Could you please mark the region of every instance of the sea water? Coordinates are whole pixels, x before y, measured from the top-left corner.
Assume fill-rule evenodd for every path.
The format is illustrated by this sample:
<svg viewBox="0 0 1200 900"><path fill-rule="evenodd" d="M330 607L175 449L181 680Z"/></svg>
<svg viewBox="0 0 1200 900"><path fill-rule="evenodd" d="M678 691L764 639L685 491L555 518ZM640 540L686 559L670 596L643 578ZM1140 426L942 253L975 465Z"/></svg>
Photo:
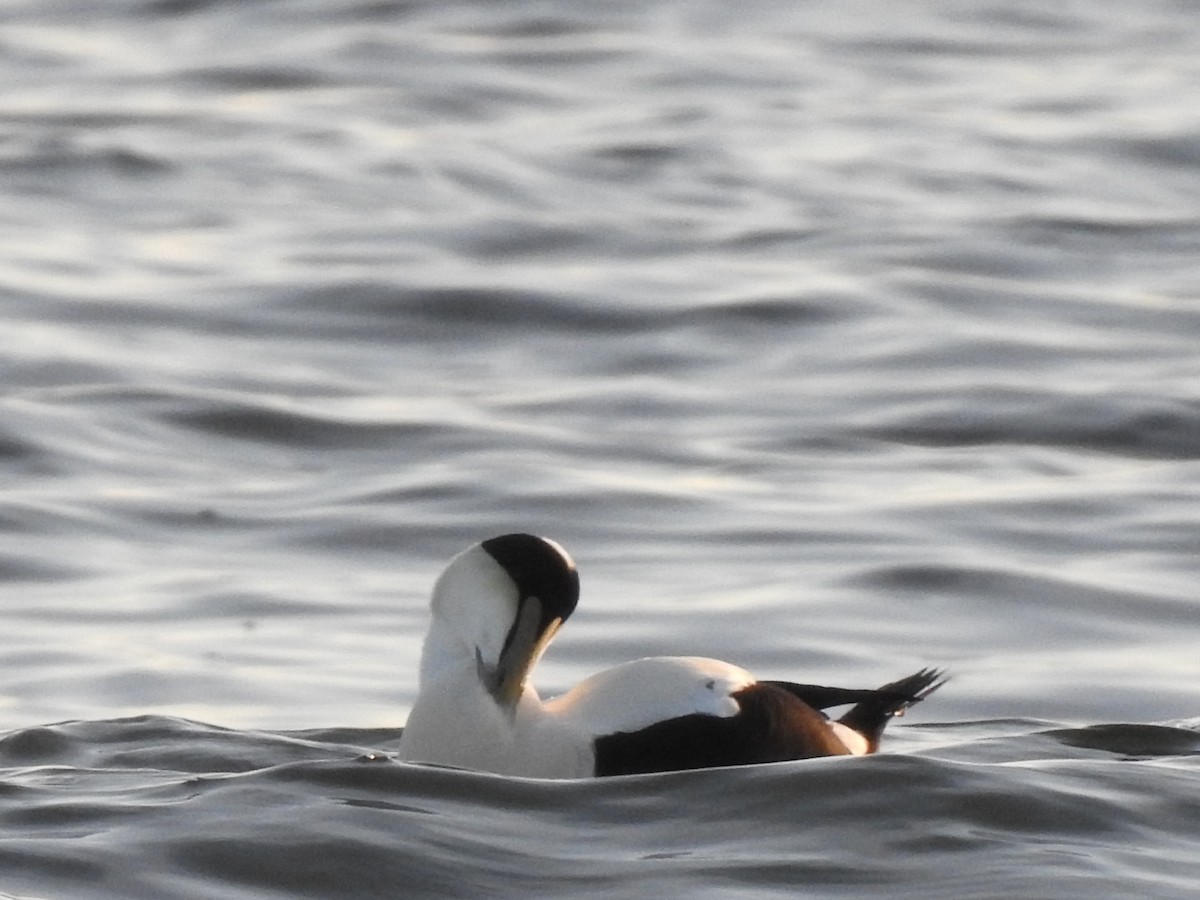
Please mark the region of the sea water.
<svg viewBox="0 0 1200 900"><path fill-rule="evenodd" d="M0 12L0 798L0 896L29 898L548 897L1192 898L1200 886L1200 22L1189 2L1064 4L1005 2L286 2L13 0ZM882 756L557 784L403 765L390 758L412 700L429 588L447 559L476 540L519 529L557 538L580 564L583 600L536 674L546 696L609 664L657 653L718 656L768 677L869 688L932 664L949 667L953 681L890 728Z"/></svg>

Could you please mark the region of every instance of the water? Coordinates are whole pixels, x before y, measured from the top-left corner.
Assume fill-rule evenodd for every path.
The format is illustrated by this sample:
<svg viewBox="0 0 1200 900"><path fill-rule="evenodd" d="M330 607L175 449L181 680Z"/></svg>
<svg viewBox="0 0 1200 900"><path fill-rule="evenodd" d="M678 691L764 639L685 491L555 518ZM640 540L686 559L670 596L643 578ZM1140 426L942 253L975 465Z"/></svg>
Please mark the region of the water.
<svg viewBox="0 0 1200 900"><path fill-rule="evenodd" d="M540 782L402 765L346 746L344 740L395 743L386 731L265 735L148 717L33 729L7 737L0 749L8 770L3 815L6 836L0 859L19 890L33 884L50 896L358 897L531 896L643 897L669 891L697 897L755 896L1036 897L1122 896L1181 897L1195 889L1196 756L1200 739L1194 731L1148 726L1063 730L1015 720L949 725L934 731L936 751L581 782ZM956 756L979 756L983 744L994 759L1017 756L1021 761L966 763Z"/></svg>
<svg viewBox="0 0 1200 900"><path fill-rule="evenodd" d="M4 84L0 92L0 478L0 896L52 898L843 896L954 898L1194 897L1200 881L1195 824L1200 805L1200 563L1200 319L1195 262L1200 245L1200 28L1189 4L875 3L384 3L50 2L0 5ZM716 655L769 677L872 686L927 665L948 665L955 680L889 730L888 756L554 785L405 766L388 759L412 699L427 591L444 562L467 543L517 529L560 539L581 564L584 600L538 672L545 694L625 658L661 652Z"/></svg>

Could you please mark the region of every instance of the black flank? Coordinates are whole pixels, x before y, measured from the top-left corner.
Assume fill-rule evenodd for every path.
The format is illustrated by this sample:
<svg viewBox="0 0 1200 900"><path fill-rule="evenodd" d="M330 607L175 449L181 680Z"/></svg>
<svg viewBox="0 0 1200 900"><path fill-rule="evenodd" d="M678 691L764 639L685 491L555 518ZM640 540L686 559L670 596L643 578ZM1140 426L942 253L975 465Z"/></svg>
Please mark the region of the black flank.
<svg viewBox="0 0 1200 900"><path fill-rule="evenodd" d="M847 754L847 750L829 729L826 717L786 689L769 682L760 682L733 694L742 710L732 717L692 714L660 722L635 732L620 732L595 738L595 776L609 776L761 763Z"/></svg>

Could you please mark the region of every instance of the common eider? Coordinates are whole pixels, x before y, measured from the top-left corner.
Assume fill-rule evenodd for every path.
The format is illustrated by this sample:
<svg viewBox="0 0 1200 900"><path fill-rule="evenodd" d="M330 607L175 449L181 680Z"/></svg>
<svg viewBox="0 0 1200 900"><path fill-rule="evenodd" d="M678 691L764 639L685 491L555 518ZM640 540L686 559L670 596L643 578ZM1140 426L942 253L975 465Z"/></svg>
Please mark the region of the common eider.
<svg viewBox="0 0 1200 900"><path fill-rule="evenodd" d="M527 534L509 534L483 541L454 557L437 581L431 599L432 618L421 656L418 697L400 738L398 755L401 760L462 767L509 775L545 778L572 778L658 772L876 752L886 722L942 686L944 672L928 668L871 691L758 680L742 668L713 659L675 656L639 659L597 673L559 697L544 702L530 682L531 670L578 602L579 577L571 556L555 541ZM852 707L835 721L822 711L839 706Z"/></svg>

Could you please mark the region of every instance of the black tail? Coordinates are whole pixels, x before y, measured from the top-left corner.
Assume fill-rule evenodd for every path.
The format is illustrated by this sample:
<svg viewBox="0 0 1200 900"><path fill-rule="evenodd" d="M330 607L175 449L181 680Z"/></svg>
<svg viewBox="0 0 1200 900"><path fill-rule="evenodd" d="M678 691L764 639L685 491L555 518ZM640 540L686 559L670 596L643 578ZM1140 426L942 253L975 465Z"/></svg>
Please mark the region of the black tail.
<svg viewBox="0 0 1200 900"><path fill-rule="evenodd" d="M943 669L924 669L916 673L878 688L870 697L859 702L837 721L867 738L870 753L878 749L879 741L885 726L892 717L902 715L912 705L924 699L948 681Z"/></svg>

